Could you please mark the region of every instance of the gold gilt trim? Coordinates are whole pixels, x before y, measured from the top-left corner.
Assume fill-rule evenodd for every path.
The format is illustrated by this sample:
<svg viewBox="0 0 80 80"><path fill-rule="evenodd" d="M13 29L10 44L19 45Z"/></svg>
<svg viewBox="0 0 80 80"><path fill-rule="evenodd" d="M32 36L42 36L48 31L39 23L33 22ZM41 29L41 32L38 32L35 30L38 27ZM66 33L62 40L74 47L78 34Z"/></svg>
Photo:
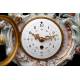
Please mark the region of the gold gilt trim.
<svg viewBox="0 0 80 80"><path fill-rule="evenodd" d="M53 19L49 17L41 16L38 16L34 17L28 20L21 31L21 35L22 37L22 32L27 24L32 21L36 19L47 19L51 21L55 24L56 24L59 29L60 29L61 33L62 40L61 45L58 51L53 55L47 58L41 59L43 58L38 58L34 57L25 51L25 50L22 45L22 42L19 43L21 43L21 47L24 52L32 58L34 59L41 60L47 60L52 58L56 56L63 46L63 42L64 36L63 32L59 24ZM19 38L21 39L21 37ZM22 40L20 40L20 41L21 41Z"/></svg>
<svg viewBox="0 0 80 80"><path fill-rule="evenodd" d="M9 53L7 57L2 61L0 62L0 66L3 66L8 64L12 61L16 54L18 47L19 43L18 42L18 31L17 26L13 19L11 17L3 15L0 15L0 19L3 20L4 20L10 23L12 26L14 30L15 34L16 42L14 48L11 53Z"/></svg>

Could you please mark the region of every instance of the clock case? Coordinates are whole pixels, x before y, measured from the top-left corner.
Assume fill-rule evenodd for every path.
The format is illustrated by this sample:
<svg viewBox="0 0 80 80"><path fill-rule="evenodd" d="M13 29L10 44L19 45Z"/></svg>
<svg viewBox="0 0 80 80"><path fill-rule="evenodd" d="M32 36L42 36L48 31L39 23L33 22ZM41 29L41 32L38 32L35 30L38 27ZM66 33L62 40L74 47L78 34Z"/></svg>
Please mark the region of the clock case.
<svg viewBox="0 0 80 80"><path fill-rule="evenodd" d="M55 16L55 14L50 13L52 14L37 13L38 14L32 13L30 14L25 15L21 14L14 14L15 15L13 19L14 19L17 24L19 32L20 32L19 35L20 33L19 37L20 39L18 40L21 40L21 34L23 29L28 22L34 19L41 18L49 19L53 21L53 22L57 24L57 26L59 26L61 30L63 35L63 39L61 47L58 52L54 55L46 59L38 59L31 56L26 52L25 51L22 46L21 41L19 42L20 44L18 51L18 53L16 55L15 60L18 65L26 65L31 66L29 65L34 66L38 66L42 65L47 66L60 65L64 65L66 61L67 62L69 59L70 61L75 53L75 49L77 45L78 45L80 40L79 36L80 32L79 24L75 22L72 18L73 17L64 18L60 18L59 16ZM19 21L17 23L16 18L17 17L21 18L21 20L17 20ZM13 14L10 14L11 18L13 15ZM70 26L67 25L70 24Z"/></svg>

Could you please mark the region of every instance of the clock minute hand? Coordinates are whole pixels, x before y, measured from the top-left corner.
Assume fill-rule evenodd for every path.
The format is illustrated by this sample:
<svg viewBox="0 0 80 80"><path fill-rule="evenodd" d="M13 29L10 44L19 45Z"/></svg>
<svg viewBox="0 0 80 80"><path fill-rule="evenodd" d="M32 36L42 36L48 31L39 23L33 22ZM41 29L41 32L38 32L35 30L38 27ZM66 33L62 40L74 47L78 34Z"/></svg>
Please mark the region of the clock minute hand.
<svg viewBox="0 0 80 80"><path fill-rule="evenodd" d="M56 35L52 35L54 36L45 36L45 40L47 40L51 39L51 40L55 38Z"/></svg>

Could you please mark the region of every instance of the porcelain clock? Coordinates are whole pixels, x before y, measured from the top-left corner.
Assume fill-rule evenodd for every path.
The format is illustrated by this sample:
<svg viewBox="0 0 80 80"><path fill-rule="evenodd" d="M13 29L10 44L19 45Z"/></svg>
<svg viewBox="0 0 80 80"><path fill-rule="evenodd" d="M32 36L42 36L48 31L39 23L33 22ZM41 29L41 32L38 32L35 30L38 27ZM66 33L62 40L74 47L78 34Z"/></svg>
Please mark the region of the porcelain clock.
<svg viewBox="0 0 80 80"><path fill-rule="evenodd" d="M56 22L51 19L43 17L37 17L39 18L35 18L27 22L27 23L23 29L22 32L21 36L21 40L22 46L26 53L32 57L38 59L42 59L51 58L49 57L53 56L59 51L62 44L62 39L63 35L62 37L62 32L59 26Z"/></svg>

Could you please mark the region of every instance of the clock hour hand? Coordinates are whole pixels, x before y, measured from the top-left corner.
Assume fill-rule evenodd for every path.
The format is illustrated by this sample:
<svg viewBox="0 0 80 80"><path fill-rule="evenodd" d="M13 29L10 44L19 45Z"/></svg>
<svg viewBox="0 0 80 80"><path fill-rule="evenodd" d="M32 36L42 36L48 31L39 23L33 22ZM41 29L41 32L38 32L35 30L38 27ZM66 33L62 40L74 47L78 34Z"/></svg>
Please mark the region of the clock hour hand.
<svg viewBox="0 0 80 80"><path fill-rule="evenodd" d="M41 42L44 42L45 40L45 38L44 37L40 37L39 34L34 34L35 40L37 39Z"/></svg>
<svg viewBox="0 0 80 80"><path fill-rule="evenodd" d="M37 39L41 42L44 42L45 40L45 38L44 37L40 37L39 34L35 34L31 32L29 33L33 35L31 36L34 36L35 40Z"/></svg>
<svg viewBox="0 0 80 80"><path fill-rule="evenodd" d="M40 37L39 34L35 34L31 32L29 33L33 35L31 36L34 36L34 38L39 40Z"/></svg>

